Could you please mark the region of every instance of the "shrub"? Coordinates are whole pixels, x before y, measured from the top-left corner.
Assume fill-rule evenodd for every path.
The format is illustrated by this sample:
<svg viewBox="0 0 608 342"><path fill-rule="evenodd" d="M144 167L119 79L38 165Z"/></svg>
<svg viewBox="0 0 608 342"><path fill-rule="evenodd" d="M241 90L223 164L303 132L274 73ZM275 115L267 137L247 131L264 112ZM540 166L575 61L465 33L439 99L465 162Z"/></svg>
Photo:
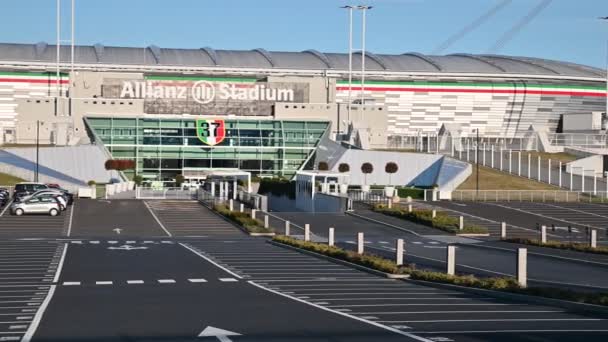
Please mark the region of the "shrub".
<svg viewBox="0 0 608 342"><path fill-rule="evenodd" d="M94 186L96 185L96 181L94 180L90 180L86 183L90 186Z"/></svg>
<svg viewBox="0 0 608 342"><path fill-rule="evenodd" d="M132 181L138 186L140 186L143 181L143 177L140 175L134 175Z"/></svg>
<svg viewBox="0 0 608 342"><path fill-rule="evenodd" d="M471 225L465 225L461 231L459 228L459 219L449 216L444 212L438 211L435 218L432 218L432 210L426 210L414 209L411 213L399 208L388 208L384 205L377 205L373 207L374 211L428 226L455 234L486 234L488 228Z"/></svg>
<svg viewBox="0 0 608 342"><path fill-rule="evenodd" d="M402 198L410 196L414 199L420 199L424 198L424 189L412 188L398 188L397 191L398 196Z"/></svg>
<svg viewBox="0 0 608 342"><path fill-rule="evenodd" d="M327 171L329 168L328 163L323 161L318 163L318 170L321 171Z"/></svg>
<svg viewBox="0 0 608 342"><path fill-rule="evenodd" d="M349 164L345 163L340 163L338 169L339 172L341 173L345 173L350 171L350 167Z"/></svg>
<svg viewBox="0 0 608 342"><path fill-rule="evenodd" d="M525 239L517 238L510 238L503 241L514 243L529 245L546 247L550 248L571 250L581 252L597 254L608 254L608 247L603 246L599 246L595 248L591 248L588 244L578 243L565 243L554 241L549 241L543 244L538 240Z"/></svg>
<svg viewBox="0 0 608 342"><path fill-rule="evenodd" d="M249 214L235 211L230 211L228 207L222 204L214 205L214 210L227 218L232 221L242 226L248 231L252 233L273 233L272 229L268 228L265 228L263 223L259 220L251 218Z"/></svg>
<svg viewBox="0 0 608 342"><path fill-rule="evenodd" d="M366 162L361 165L361 171L364 175L365 179L365 184L367 184L367 175L372 173L374 168L372 164L368 162Z"/></svg>
<svg viewBox="0 0 608 342"><path fill-rule="evenodd" d="M397 164L393 162L388 162L385 166L385 172L389 174L389 185L391 185L392 184L391 179L391 175L397 172L399 168Z"/></svg>
<svg viewBox="0 0 608 342"><path fill-rule="evenodd" d="M185 177L181 174L177 174L175 177L175 182L177 187L179 187L184 183L185 179Z"/></svg>

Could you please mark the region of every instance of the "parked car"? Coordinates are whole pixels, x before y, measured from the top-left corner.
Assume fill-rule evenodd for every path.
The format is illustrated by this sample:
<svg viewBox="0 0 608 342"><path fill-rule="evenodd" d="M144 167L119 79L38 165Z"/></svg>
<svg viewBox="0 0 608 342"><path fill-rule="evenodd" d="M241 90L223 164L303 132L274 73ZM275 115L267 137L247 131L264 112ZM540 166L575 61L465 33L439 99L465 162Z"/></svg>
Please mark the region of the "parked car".
<svg viewBox="0 0 608 342"><path fill-rule="evenodd" d="M55 199L59 202L61 211L65 211L66 210L68 205L67 200L59 193L46 191L42 190L44 191L38 192L28 197L27 199L34 198L53 198Z"/></svg>
<svg viewBox="0 0 608 342"><path fill-rule="evenodd" d="M66 199L68 203L68 205L71 205L73 202L74 195L68 190L63 188L55 184L46 184L50 187L49 188L61 191Z"/></svg>
<svg viewBox="0 0 608 342"><path fill-rule="evenodd" d="M61 211L59 202L56 198L48 197L43 197L39 198L32 198L25 200L21 202L15 202L10 206L10 210L11 214L19 216L26 214L47 214L51 216L55 216L60 215Z"/></svg>
<svg viewBox="0 0 608 342"><path fill-rule="evenodd" d="M25 196L29 195L39 190L46 189L48 189L48 186L44 184L40 183L27 182L23 182L15 185L13 197L14 200L17 201L21 198Z"/></svg>
<svg viewBox="0 0 608 342"><path fill-rule="evenodd" d="M62 197L63 202L67 205L69 199L67 195L61 191L62 190L47 188L49 189L45 189L39 190L31 194L27 195L21 196L18 201L22 201L27 200L31 198L43 196L58 196Z"/></svg>

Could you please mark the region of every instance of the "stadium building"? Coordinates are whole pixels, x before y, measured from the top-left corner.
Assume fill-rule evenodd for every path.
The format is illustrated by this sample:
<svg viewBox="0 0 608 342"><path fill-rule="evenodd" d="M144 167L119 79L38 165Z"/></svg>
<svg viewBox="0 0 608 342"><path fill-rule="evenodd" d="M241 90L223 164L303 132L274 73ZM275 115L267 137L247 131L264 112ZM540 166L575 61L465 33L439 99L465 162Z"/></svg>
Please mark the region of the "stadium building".
<svg viewBox="0 0 608 342"><path fill-rule="evenodd" d="M310 162L323 141L337 141L356 149L386 148L391 140L404 136L437 132L447 123L466 134L475 131L485 136L515 137L523 135L531 125L559 132L563 114L604 112L606 104L606 73L600 69L571 63L525 57L459 54L435 57L410 52L399 55L365 54L365 82L361 82L361 54L353 54L352 80L349 84L348 55L310 50L299 52L272 52L261 49L246 51L199 49L169 49L152 46L141 48L102 46L76 46L73 65L69 45L60 49L58 65L56 47L43 43L33 44L0 44L0 142L7 144L31 144L35 142L61 146L97 143L115 158L137 160L137 173L152 179L166 180L189 170L212 168L238 168L255 174L292 176Z"/></svg>

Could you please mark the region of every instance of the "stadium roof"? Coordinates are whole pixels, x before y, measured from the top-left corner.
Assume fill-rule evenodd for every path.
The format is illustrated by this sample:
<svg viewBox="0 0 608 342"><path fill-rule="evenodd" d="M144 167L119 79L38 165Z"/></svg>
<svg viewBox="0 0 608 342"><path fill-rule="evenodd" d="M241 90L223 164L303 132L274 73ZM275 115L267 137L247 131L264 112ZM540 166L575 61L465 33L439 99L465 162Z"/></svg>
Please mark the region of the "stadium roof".
<svg viewBox="0 0 608 342"><path fill-rule="evenodd" d="M314 50L294 52L267 51L263 49L246 50L217 50L207 47L196 49L183 49L161 48L153 45L145 48L105 46L100 44L89 46L75 46L75 63L79 64L164 66L181 67L215 67L306 70L348 70L348 55L344 53L324 53ZM562 76L588 78L599 78L606 77L605 71L592 67L571 63L537 58L494 55L453 54L444 56L430 56L412 52L397 55L377 54L368 51L365 62L367 71L394 72L500 74L520 74L546 76ZM56 55L56 46L42 42L35 44L0 43L0 62L32 62L55 63ZM61 46L61 61L66 62L70 60L70 46ZM360 68L361 54L356 52L353 57L354 70Z"/></svg>

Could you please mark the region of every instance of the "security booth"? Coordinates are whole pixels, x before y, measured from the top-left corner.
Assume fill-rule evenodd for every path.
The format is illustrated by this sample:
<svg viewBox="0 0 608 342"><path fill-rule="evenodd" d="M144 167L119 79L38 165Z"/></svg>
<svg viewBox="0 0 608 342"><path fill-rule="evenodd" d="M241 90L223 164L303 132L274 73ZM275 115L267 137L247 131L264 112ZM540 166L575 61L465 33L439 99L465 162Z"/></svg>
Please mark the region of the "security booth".
<svg viewBox="0 0 608 342"><path fill-rule="evenodd" d="M251 192L251 173L237 169L218 169L196 168L184 168L183 173L184 179L190 184L197 184L198 188L202 188L213 196L222 199L237 199L238 189L238 181L240 180L247 183L247 192Z"/></svg>

